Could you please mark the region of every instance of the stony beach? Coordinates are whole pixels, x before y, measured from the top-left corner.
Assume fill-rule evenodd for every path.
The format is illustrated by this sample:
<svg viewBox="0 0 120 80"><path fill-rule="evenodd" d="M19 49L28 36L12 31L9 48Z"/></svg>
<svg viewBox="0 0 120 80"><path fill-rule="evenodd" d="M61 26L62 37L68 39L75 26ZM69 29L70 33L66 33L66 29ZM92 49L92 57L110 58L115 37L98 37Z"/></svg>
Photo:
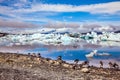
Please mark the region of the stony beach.
<svg viewBox="0 0 120 80"><path fill-rule="evenodd" d="M44 58L39 55L22 54L12 53L0 53L0 80L119 80L120 76L120 70L118 69L100 68L92 66L88 67L81 67L81 64L76 64L78 65L66 63L65 61L59 60L52 60L48 58Z"/></svg>

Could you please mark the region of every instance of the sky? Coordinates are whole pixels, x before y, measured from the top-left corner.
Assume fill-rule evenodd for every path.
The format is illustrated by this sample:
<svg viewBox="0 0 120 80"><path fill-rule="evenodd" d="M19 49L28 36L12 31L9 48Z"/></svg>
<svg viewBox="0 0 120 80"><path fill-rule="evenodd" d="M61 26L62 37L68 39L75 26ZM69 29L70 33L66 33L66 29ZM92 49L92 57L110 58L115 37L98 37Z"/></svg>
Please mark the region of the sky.
<svg viewBox="0 0 120 80"><path fill-rule="evenodd" d="M43 24L56 23L68 23L87 24L91 24L91 23L104 25L107 24L116 25L120 25L120 0L0 0L0 29L3 30L6 28L9 29L15 29L17 28L23 30L27 28L29 28L42 27L39 25Z"/></svg>

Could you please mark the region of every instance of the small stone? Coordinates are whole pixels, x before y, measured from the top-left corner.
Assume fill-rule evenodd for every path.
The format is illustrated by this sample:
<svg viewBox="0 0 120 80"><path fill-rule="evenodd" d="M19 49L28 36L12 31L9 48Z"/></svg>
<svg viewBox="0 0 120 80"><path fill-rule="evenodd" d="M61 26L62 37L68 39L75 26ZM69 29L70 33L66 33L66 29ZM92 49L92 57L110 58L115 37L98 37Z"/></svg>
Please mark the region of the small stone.
<svg viewBox="0 0 120 80"><path fill-rule="evenodd" d="M36 62L37 60L39 63L40 59L41 58L36 58Z"/></svg>
<svg viewBox="0 0 120 80"><path fill-rule="evenodd" d="M87 68L82 68L81 71L85 73L89 73L91 71Z"/></svg>
<svg viewBox="0 0 120 80"><path fill-rule="evenodd" d="M55 62L53 60L49 60L49 64L53 64Z"/></svg>
<svg viewBox="0 0 120 80"><path fill-rule="evenodd" d="M25 65L22 65L22 67L25 67Z"/></svg>
<svg viewBox="0 0 120 80"><path fill-rule="evenodd" d="M32 67L34 65L30 64L29 67Z"/></svg>
<svg viewBox="0 0 120 80"><path fill-rule="evenodd" d="M71 66L69 64L65 63L61 65L65 66L63 67L69 68Z"/></svg>
<svg viewBox="0 0 120 80"><path fill-rule="evenodd" d="M60 62L56 61L55 61L54 65L60 65Z"/></svg>

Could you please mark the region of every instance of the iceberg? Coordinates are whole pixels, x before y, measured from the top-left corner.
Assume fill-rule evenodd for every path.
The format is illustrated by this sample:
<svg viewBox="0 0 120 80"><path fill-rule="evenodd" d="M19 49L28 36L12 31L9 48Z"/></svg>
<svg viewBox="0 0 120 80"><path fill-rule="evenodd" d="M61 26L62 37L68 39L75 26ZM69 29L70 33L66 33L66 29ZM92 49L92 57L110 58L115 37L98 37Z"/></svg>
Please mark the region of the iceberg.
<svg viewBox="0 0 120 80"><path fill-rule="evenodd" d="M108 32L104 32L101 34L97 34L96 32L92 32L84 34L76 33L70 33L66 34L65 32L65 34L55 33L43 34L39 32L38 33L26 34L9 34L3 37L0 37L0 42L8 43L6 42L14 43L16 43L12 45L19 45L32 44L36 43L45 44L50 45L48 44L58 45L62 44L63 45L68 45L81 41L83 39L88 43L103 45L110 46L110 45L115 46L113 45L117 46L116 45L120 46L120 45L115 42L120 42L120 33ZM66 29L62 29L61 31L66 31Z"/></svg>
<svg viewBox="0 0 120 80"><path fill-rule="evenodd" d="M105 32L101 35L99 35L99 39L102 41L120 41L120 33L116 33L112 32L109 33Z"/></svg>

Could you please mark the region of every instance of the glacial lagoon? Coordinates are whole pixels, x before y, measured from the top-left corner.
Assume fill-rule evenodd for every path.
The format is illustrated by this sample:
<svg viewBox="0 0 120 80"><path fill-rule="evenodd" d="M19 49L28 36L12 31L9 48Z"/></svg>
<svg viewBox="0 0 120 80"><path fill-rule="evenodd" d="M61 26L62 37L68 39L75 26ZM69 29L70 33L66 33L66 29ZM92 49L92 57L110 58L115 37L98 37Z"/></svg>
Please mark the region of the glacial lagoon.
<svg viewBox="0 0 120 80"><path fill-rule="evenodd" d="M84 40L79 38L75 39L75 43L74 41L69 41L69 37L67 37L63 38L63 42L64 41L61 45L61 43L54 44L49 42L49 44L47 41L47 44L43 43L44 42L46 41L44 39L42 43L41 41L37 39L32 40L34 39L32 39L30 42L30 39L26 38L29 40L24 40L20 39L22 37L18 38L19 42L18 44L17 39L17 37L16 37L12 39L6 39L4 36L2 40L1 38L0 47L0 52L10 52L26 54L29 53L41 53L41 56L48 58L55 59L58 57L56 56L62 56L62 59L66 61L71 63L72 62L74 61L72 60L79 59L80 61L81 62L87 60L89 60L91 62L91 66L92 64L96 64L96 66L99 62L101 60L107 63L110 61L114 62L118 62L116 63L120 64L120 42L118 41L96 41L93 39L88 40ZM108 53L111 55L107 56L103 55L99 56L94 56L91 58L87 58L85 55L90 53L92 51L97 49L98 53ZM20 43L20 40L21 40L22 43ZM8 35L7 38L9 37ZM29 37L31 37L30 35ZM64 37L63 35L62 37Z"/></svg>

